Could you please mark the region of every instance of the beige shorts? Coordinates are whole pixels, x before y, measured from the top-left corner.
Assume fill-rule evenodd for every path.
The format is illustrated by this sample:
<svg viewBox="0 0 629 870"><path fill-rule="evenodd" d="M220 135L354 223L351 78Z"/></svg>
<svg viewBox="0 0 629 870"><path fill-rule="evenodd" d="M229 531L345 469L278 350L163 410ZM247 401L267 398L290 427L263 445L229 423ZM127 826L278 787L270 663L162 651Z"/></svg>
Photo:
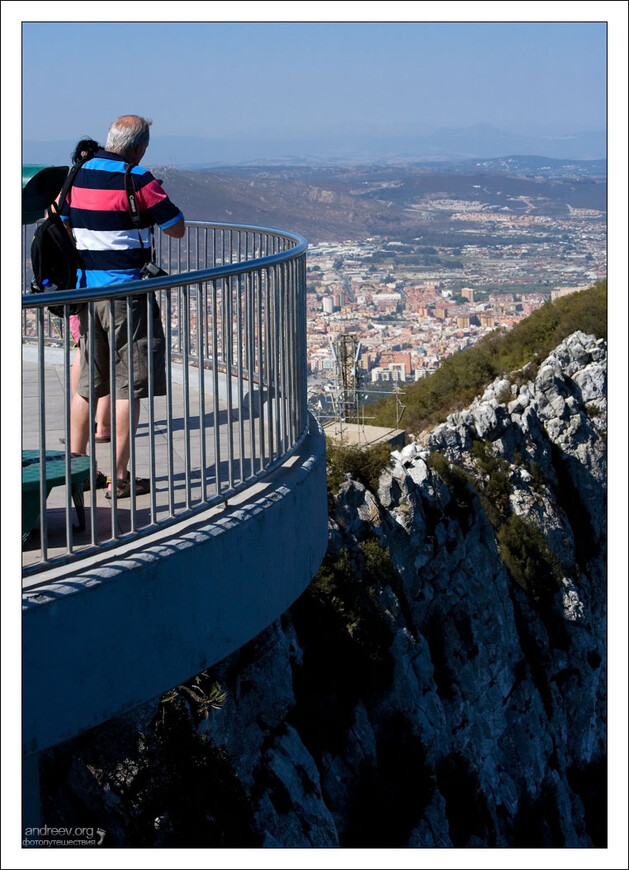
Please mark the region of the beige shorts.
<svg viewBox="0 0 629 870"><path fill-rule="evenodd" d="M111 352L114 356L115 398L145 398L149 396L149 373L152 362L154 395L166 395L165 360L165 338L158 306L152 293L139 297L130 297L131 323L128 322L126 300L115 300L114 305L114 332ZM109 301L96 301L94 306L93 371L95 397L99 398L112 393L110 382L110 343L111 309ZM81 367L78 392L83 398L88 398L90 371L88 360L88 304L79 311ZM130 391L129 354L129 343L133 349L133 385ZM152 318L153 329L152 346L148 346L148 316Z"/></svg>

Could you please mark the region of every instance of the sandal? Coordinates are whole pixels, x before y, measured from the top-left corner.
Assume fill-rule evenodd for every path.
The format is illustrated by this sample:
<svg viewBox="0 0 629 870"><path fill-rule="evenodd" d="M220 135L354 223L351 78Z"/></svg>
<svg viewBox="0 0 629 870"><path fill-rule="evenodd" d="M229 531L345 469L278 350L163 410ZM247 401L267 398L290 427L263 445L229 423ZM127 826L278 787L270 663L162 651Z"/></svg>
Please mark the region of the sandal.
<svg viewBox="0 0 629 870"><path fill-rule="evenodd" d="M116 479L116 490L117 498L129 498L131 494L131 482L129 478L125 479ZM135 489L136 495L142 495L150 493L150 479L136 478L135 483ZM111 499L112 497L112 491L110 487L105 494L106 498Z"/></svg>
<svg viewBox="0 0 629 870"><path fill-rule="evenodd" d="M95 489L102 489L106 488L108 484L108 480L102 472L98 471L96 478ZM83 491L89 491L91 487L90 484L90 478L88 477L83 480Z"/></svg>

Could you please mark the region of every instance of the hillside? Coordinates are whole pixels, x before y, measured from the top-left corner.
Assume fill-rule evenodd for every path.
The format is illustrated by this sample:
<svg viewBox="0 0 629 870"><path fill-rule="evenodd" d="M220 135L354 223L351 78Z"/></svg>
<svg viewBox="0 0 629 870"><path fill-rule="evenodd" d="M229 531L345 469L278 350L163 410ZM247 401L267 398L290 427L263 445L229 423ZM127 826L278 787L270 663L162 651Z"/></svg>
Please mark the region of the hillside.
<svg viewBox="0 0 629 870"><path fill-rule="evenodd" d="M363 238L373 235L395 235L398 239L427 223L419 212L437 199L480 203L483 208L507 210L516 214L541 214L555 218L567 217L574 208L604 212L606 208L606 185L601 163L554 164L552 177L544 177L551 169L548 164L541 168L532 158L509 158L504 161L489 161L486 167L463 165L447 168L422 165L309 167L295 166L237 167L187 171L165 167L151 167L188 219L227 221L279 227L301 233L312 243ZM431 232L438 228L440 219L438 212L429 218Z"/></svg>

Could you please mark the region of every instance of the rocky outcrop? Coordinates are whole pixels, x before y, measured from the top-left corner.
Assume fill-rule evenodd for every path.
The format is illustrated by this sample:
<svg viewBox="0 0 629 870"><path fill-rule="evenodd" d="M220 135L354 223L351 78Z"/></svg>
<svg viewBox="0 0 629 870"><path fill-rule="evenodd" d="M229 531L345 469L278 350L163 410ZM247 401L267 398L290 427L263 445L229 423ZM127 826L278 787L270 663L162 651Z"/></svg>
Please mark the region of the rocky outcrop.
<svg viewBox="0 0 629 870"><path fill-rule="evenodd" d="M605 844L606 580L606 348L604 342L575 332L540 365L495 381L470 407L393 454L375 492L349 477L332 497L327 560L312 585L291 610L238 653L143 710L47 753L42 765L46 822L69 824L73 815L108 830L108 845L351 847L601 846Z"/></svg>

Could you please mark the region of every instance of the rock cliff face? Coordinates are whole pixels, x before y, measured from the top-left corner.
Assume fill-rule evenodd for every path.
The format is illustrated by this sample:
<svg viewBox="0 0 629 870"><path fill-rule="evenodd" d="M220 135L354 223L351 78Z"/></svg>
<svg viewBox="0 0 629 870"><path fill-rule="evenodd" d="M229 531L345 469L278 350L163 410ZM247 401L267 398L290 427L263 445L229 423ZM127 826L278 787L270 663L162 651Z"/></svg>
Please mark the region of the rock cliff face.
<svg viewBox="0 0 629 870"><path fill-rule="evenodd" d="M316 580L290 611L237 654L124 720L117 720L46 754L42 764L45 821L97 825L107 830L108 845L425 847L598 846L605 845L606 676L606 348L604 342L575 332L540 365L495 382L471 406L393 455L374 492L349 477L331 497L328 556Z"/></svg>

